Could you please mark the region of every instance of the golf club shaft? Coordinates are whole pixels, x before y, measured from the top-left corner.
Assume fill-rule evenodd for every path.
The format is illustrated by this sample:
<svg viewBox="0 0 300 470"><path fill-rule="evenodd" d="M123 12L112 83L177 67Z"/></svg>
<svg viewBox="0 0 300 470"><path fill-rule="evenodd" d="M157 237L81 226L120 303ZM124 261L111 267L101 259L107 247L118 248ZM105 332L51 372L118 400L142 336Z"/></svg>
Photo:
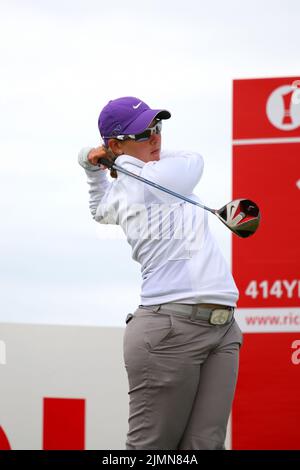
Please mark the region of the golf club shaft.
<svg viewBox="0 0 300 470"><path fill-rule="evenodd" d="M134 178L151 186L164 192L197 206L210 212L214 214L216 213L216 211L202 204L184 196L162 186L133 173L128 171L104 158L100 158L99 163L109 167Z"/></svg>

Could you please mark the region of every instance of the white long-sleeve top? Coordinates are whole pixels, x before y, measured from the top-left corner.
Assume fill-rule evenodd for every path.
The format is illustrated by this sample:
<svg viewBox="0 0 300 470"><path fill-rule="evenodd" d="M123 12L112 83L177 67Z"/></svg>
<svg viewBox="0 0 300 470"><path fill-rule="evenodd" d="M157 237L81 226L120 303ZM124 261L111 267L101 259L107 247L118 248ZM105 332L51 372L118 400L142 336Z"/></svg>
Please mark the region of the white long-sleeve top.
<svg viewBox="0 0 300 470"><path fill-rule="evenodd" d="M206 211L163 192L122 173L118 172L118 178L110 182L107 177L107 172L96 168L85 170L88 178L90 199L89 204L93 218L98 222L104 224L120 224L132 249L132 258L141 264L142 281L141 294L141 305L161 304L168 302L189 303L211 303L235 306L238 298L238 291L229 269L209 229ZM180 151L170 152L161 152L161 160L146 163L132 156L122 155L116 159L116 164L132 172L167 188L200 202L198 197L193 192L203 173L203 160L200 154ZM90 148L83 148L79 156L81 160L85 160Z"/></svg>

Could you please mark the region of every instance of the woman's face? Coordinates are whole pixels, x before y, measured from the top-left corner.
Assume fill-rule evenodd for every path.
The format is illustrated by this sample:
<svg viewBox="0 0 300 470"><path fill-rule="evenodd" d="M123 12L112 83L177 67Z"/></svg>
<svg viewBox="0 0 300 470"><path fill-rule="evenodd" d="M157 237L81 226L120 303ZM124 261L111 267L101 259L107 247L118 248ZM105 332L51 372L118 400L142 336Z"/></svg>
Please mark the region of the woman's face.
<svg viewBox="0 0 300 470"><path fill-rule="evenodd" d="M144 162L157 161L160 159L161 143L161 135L154 133L147 141L137 142L133 140L118 141L119 147L123 153L137 158ZM150 127L155 125L156 121L154 119L149 126Z"/></svg>

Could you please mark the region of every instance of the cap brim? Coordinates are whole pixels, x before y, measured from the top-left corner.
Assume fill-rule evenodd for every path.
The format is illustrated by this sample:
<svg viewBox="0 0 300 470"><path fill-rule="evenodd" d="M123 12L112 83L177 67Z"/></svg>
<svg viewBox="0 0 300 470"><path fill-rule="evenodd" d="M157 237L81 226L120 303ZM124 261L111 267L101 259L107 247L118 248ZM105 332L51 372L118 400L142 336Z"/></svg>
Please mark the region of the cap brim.
<svg viewBox="0 0 300 470"><path fill-rule="evenodd" d="M152 122L154 118L163 119L168 119L171 117L171 113L166 110L156 110L148 109L142 113L131 123L127 127L123 132L125 135L132 134L138 134L142 132L149 127L150 123Z"/></svg>

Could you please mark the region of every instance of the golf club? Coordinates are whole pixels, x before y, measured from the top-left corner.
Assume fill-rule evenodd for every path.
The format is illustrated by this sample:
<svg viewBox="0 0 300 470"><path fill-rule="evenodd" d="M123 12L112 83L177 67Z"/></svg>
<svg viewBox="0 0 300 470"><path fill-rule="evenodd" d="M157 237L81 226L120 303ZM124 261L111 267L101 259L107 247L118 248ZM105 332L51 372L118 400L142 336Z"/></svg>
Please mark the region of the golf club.
<svg viewBox="0 0 300 470"><path fill-rule="evenodd" d="M218 217L220 221L230 229L235 234L242 238L247 238L255 233L260 223L260 212L256 203L248 199L237 199L230 202L220 209L213 209L164 187L124 169L118 165L105 158L99 158L98 163L118 171L136 179L164 192L197 206L212 213Z"/></svg>

